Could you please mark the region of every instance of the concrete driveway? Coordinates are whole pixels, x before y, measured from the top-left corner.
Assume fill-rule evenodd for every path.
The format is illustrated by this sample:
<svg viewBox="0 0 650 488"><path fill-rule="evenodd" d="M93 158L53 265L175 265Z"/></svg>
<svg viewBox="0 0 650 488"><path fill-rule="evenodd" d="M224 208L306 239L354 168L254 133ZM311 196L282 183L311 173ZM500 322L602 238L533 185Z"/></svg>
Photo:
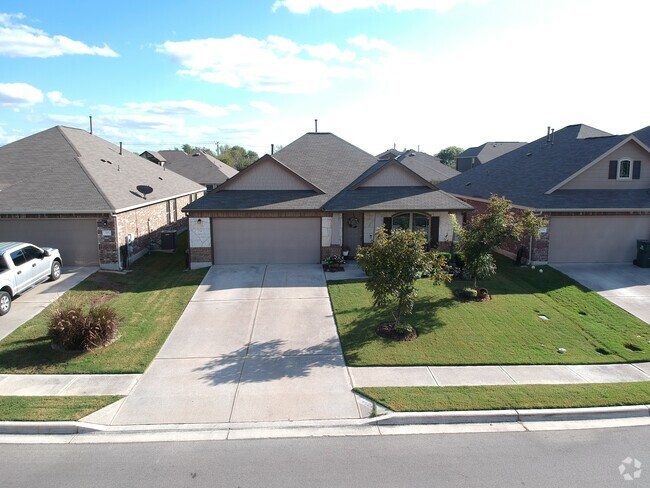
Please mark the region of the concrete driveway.
<svg viewBox="0 0 650 488"><path fill-rule="evenodd" d="M551 265L585 286L597 292L602 296L632 314L649 324L650 324L650 268L640 268L632 264L622 263L614 264L557 264Z"/></svg>
<svg viewBox="0 0 650 488"><path fill-rule="evenodd" d="M320 265L220 265L211 268L161 350L132 392L119 408L111 424L207 423L353 418L360 416L338 338L323 271Z"/></svg>
<svg viewBox="0 0 650 488"><path fill-rule="evenodd" d="M55 282L47 282L40 284L18 296L12 301L11 309L7 315L0 317L0 340L4 338L24 323L36 315L67 291L72 288L99 269L96 267L75 267L63 266L61 277Z"/></svg>

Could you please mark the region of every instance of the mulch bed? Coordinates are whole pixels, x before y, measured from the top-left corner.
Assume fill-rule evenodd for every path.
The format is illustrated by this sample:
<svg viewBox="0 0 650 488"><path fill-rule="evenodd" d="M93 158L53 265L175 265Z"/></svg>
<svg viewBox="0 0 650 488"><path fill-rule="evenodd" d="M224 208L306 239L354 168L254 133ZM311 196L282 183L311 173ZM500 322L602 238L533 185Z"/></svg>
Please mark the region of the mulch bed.
<svg viewBox="0 0 650 488"><path fill-rule="evenodd" d="M389 323L380 324L376 329L376 334L383 338L396 341L411 341L415 340L418 336L416 329L413 327L411 327L411 331L406 334L402 334L396 330L394 321Z"/></svg>
<svg viewBox="0 0 650 488"><path fill-rule="evenodd" d="M462 302L486 302L491 300L491 296L487 293L479 298L479 296L475 297L468 297L464 295L464 290L460 289L452 290L456 299Z"/></svg>

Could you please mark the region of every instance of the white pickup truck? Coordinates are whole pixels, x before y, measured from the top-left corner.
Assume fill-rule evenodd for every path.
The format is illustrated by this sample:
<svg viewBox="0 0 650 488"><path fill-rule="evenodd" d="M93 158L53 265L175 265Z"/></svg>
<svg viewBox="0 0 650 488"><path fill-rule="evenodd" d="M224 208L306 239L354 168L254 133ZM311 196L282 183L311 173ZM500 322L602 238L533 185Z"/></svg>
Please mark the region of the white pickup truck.
<svg viewBox="0 0 650 488"><path fill-rule="evenodd" d="M60 277L62 262L58 249L48 248L40 248L31 244L14 242L0 242L0 316L7 314L11 307L12 298L17 295L48 279L55 281Z"/></svg>

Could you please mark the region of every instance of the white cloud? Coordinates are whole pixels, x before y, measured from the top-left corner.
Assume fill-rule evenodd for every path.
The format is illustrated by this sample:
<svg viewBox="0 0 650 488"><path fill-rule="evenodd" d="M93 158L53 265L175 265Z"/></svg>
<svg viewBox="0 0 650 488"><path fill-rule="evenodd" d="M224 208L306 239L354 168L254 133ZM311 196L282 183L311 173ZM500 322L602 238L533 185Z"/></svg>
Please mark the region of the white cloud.
<svg viewBox="0 0 650 488"><path fill-rule="evenodd" d="M386 41L378 39L374 37L368 38L367 34L362 34L348 39L347 42L351 45L358 47L364 51L378 50L387 53L394 53L398 50L395 47Z"/></svg>
<svg viewBox="0 0 650 488"><path fill-rule="evenodd" d="M83 106L83 103L80 101L73 101L68 99L63 96L62 92L58 91L52 91L45 94L50 101L54 105L63 107L72 105L73 106Z"/></svg>
<svg viewBox="0 0 650 488"><path fill-rule="evenodd" d="M193 100L185 100L183 101L170 101L130 103L126 103L125 106L132 111L149 114L172 115L198 115L208 117L220 117L228 114L228 109L217 105L211 105L201 102Z"/></svg>
<svg viewBox="0 0 650 488"><path fill-rule="evenodd" d="M267 102L261 101L251 101L250 106L266 114L273 114L277 112L278 111L277 107L276 107L272 105Z"/></svg>
<svg viewBox="0 0 650 488"><path fill-rule="evenodd" d="M355 57L351 51L341 49L330 43L319 45L300 45L288 39L277 36L270 36L265 39L259 39L238 35L227 38L213 38L177 42L168 41L157 48L158 52L166 54L184 67L177 72L182 75L195 77L202 80L235 88L243 88L256 92L297 93L314 93L331 86L333 79L364 79L368 76L363 68L350 63Z"/></svg>
<svg viewBox="0 0 650 488"><path fill-rule="evenodd" d="M34 86L24 83L0 83L0 106L14 108L16 109L29 107L41 102L44 100L43 92Z"/></svg>
<svg viewBox="0 0 650 488"><path fill-rule="evenodd" d="M14 14L0 13L0 56L17 57L31 57L44 58L72 54L95 55L109 57L118 57L118 54L105 44L101 47L88 45L61 35L51 35L43 31L18 22L24 19L24 14Z"/></svg>
<svg viewBox="0 0 650 488"><path fill-rule="evenodd" d="M344 63L349 63L355 59L355 53L349 50L342 50L332 43L326 43L319 45L304 45L303 48L310 56L327 61L335 60Z"/></svg>
<svg viewBox="0 0 650 488"><path fill-rule="evenodd" d="M384 8L398 11L429 10L440 12L445 12L457 5L463 3L475 3L481 0L276 0L272 8L275 12L279 7L284 7L293 13L302 14L306 14L315 9L319 8L334 13L342 13L358 9L379 9Z"/></svg>

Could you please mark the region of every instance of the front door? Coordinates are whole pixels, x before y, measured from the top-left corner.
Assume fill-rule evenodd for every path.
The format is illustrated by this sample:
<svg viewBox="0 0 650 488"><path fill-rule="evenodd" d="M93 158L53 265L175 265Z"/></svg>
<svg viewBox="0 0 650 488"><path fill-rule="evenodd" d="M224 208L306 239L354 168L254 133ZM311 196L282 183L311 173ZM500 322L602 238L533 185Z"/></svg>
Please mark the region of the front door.
<svg viewBox="0 0 650 488"><path fill-rule="evenodd" d="M357 247L362 245L363 241L363 214L360 212L352 212L348 213L343 213L343 248L349 248L349 256L355 256Z"/></svg>

